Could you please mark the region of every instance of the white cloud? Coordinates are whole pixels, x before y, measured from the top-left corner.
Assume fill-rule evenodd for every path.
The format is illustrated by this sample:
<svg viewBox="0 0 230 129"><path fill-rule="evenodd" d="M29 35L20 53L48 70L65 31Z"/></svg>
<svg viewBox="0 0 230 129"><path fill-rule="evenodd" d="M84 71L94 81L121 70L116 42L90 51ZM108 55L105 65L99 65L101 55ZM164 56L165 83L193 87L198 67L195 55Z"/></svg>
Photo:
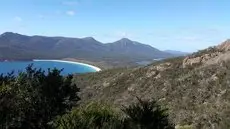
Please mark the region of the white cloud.
<svg viewBox="0 0 230 129"><path fill-rule="evenodd" d="M69 10L71 11L67 11L66 14L70 16L74 16L76 14L75 11Z"/></svg>
<svg viewBox="0 0 230 129"><path fill-rule="evenodd" d="M18 22L22 22L23 19L21 17L17 16L15 18L14 16L14 21Z"/></svg>
<svg viewBox="0 0 230 129"><path fill-rule="evenodd" d="M61 3L64 5L73 6L78 4L80 2L76 1L65 1Z"/></svg>

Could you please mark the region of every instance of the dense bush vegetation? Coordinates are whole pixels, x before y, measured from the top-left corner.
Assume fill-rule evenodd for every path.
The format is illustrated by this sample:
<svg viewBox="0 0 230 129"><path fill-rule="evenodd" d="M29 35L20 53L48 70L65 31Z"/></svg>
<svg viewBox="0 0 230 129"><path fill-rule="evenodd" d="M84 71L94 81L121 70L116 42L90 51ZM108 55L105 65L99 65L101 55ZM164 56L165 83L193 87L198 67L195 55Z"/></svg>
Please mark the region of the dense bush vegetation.
<svg viewBox="0 0 230 129"><path fill-rule="evenodd" d="M72 105L73 107L79 99L76 93L80 91L76 86L72 84L72 77L71 75L64 77L60 75L61 71L56 69L50 70L46 73L40 69L36 69L31 66L28 66L25 72L20 72L16 78L13 74L3 75L0 76L0 128L6 128L4 129L13 128L25 129L42 128L48 128L48 123L56 116L62 114L71 109Z"/></svg>
<svg viewBox="0 0 230 129"><path fill-rule="evenodd" d="M119 114L110 106L105 104L99 103L90 103L90 104L83 106L80 107L75 109L71 112L60 117L56 117L58 118L54 121L53 126L54 127L58 129L119 129L123 127L122 122L123 121L119 118Z"/></svg>
<svg viewBox="0 0 230 129"><path fill-rule="evenodd" d="M129 128L130 128L139 129L137 128L144 129L172 129L175 127L169 122L168 118L167 109L163 109L155 102L157 101L145 101L140 99L140 98L136 98L138 99L138 103L130 105L131 106L126 107L123 109L122 110L128 117L124 120L129 123Z"/></svg>
<svg viewBox="0 0 230 129"><path fill-rule="evenodd" d="M57 117L56 121L54 121L53 125L55 128L62 129L172 129L174 128L173 124L170 123L168 119L167 110L163 109L154 101L144 101L140 99L138 99L138 103L134 104L131 105L122 109L123 113L117 109L112 108L111 106L100 103L91 103L88 105L76 109L71 112L60 117Z"/></svg>
<svg viewBox="0 0 230 129"><path fill-rule="evenodd" d="M191 65L188 67L183 67L184 57L163 60L141 68L129 69L121 69L116 71L110 70L101 72L97 74L92 74L82 75L74 77L74 81L77 82L84 80L81 84L78 84L82 91L81 99L85 101L100 100L106 100L120 106L129 104L135 100L133 96L139 96L142 98L150 98L152 97L158 100L160 104L168 107L169 111L169 119L182 128L188 125L195 128L203 128L226 129L230 129L229 119L230 121L230 86L230 68L229 51L225 53L220 50L215 50L215 48L209 48L209 49L196 53L188 57L201 57L206 54L219 53L226 54L223 56L219 56L209 59L213 63L206 62L196 65Z"/></svg>
<svg viewBox="0 0 230 129"><path fill-rule="evenodd" d="M154 129L170 129L174 127L168 120L167 110L163 109L154 101L144 101L138 98L138 103L122 108L122 110L113 108L107 104L97 103L91 103L87 105L76 105L80 99L77 94L79 90L76 85L72 83L72 75L64 76L61 75L61 70L54 69L47 72L40 69L33 68L32 65L27 67L25 72L20 72L17 77L12 73L5 75L0 75L0 129L45 129L49 128L66 129Z"/></svg>

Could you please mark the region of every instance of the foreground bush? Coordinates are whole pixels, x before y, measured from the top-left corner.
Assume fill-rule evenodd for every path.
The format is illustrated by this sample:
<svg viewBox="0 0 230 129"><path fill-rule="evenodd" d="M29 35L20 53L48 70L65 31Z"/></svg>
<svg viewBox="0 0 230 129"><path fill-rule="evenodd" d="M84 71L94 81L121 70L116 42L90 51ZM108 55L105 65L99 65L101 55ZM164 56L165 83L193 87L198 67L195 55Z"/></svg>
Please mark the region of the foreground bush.
<svg viewBox="0 0 230 129"><path fill-rule="evenodd" d="M74 110L70 113L57 118L55 122L54 120L53 126L54 128L61 129L121 129L123 128L122 121L123 120L120 120L118 113L114 111L115 110L108 105L99 103L91 103L91 104L84 106Z"/></svg>
<svg viewBox="0 0 230 129"><path fill-rule="evenodd" d="M75 105L79 98L76 93L80 90L76 86L72 84L72 77L71 75L64 77L60 75L61 71L56 69L48 70L48 73L40 69L36 69L31 66L28 66L25 72L21 72L16 78L13 74L5 75L1 75L0 78L0 128L6 128L4 129L13 128L23 129L44 128L48 128L47 123L57 116L63 114L67 111L71 109L71 107Z"/></svg>
<svg viewBox="0 0 230 129"><path fill-rule="evenodd" d="M107 105L103 105L100 103L95 103L76 109L70 113L57 118L54 122L53 125L54 128L63 129L172 129L175 127L168 120L167 110L163 109L154 101L144 101L140 99L139 99L138 103L123 108L121 113Z"/></svg>
<svg viewBox="0 0 230 129"><path fill-rule="evenodd" d="M125 121L128 122L129 126L129 128L142 129L172 129L174 128L173 124L170 123L168 119L167 109L163 109L158 105L156 101L152 101L142 100L140 98L136 98L138 99L138 103L131 105L122 109L123 112L128 116Z"/></svg>

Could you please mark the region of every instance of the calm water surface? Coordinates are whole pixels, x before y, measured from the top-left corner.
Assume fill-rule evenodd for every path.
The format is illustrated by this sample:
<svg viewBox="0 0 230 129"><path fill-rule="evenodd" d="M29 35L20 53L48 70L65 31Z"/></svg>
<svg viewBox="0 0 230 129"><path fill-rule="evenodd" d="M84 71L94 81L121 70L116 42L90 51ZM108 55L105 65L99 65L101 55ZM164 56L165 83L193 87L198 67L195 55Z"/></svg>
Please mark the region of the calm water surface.
<svg viewBox="0 0 230 129"><path fill-rule="evenodd" d="M14 72L18 73L18 71L24 71L27 66L31 64L32 64L37 68L42 68L44 70L48 70L46 69L51 68L64 69L62 73L62 75L64 75L76 73L81 73L96 72L96 70L95 69L88 66L80 65L82 64L76 64L64 62L48 61L18 61L14 62L0 62L0 73L6 74L12 71L16 71Z"/></svg>

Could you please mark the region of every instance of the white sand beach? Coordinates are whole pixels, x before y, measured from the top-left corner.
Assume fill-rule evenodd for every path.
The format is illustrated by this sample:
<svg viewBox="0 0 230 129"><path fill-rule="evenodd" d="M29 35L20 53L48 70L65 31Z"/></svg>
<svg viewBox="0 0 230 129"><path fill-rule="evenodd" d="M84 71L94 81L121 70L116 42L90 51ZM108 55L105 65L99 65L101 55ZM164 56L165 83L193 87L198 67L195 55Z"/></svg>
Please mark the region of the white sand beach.
<svg viewBox="0 0 230 129"><path fill-rule="evenodd" d="M99 71L101 71L101 69L95 66L83 63L71 61L59 60L45 60L35 59L32 61L48 61L61 62L68 63L81 65L93 68L94 69L98 72Z"/></svg>

